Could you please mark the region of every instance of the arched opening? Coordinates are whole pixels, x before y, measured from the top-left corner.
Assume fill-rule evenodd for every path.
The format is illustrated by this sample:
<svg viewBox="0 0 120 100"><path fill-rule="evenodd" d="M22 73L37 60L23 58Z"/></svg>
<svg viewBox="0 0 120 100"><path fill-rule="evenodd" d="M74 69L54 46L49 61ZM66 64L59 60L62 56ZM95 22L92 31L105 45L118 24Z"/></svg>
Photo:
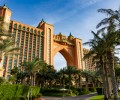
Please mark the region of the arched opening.
<svg viewBox="0 0 120 100"><path fill-rule="evenodd" d="M63 68L67 66L67 64L66 60L61 53L57 52L55 56L54 57L54 68L58 71Z"/></svg>

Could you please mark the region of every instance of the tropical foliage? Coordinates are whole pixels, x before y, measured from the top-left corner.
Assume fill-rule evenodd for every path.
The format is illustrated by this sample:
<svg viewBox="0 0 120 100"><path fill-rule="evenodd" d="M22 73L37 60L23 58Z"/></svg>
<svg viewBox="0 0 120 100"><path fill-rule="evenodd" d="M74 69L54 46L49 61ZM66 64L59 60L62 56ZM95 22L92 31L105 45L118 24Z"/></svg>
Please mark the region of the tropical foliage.
<svg viewBox="0 0 120 100"><path fill-rule="evenodd" d="M93 56L94 64L95 62L98 68L99 66L98 70L102 72L101 76L103 80L104 94L105 97L104 98L108 100L109 99L111 98L112 89L113 89L114 100L118 100L118 91L116 79L115 74L115 59L114 61L115 55L114 51L115 53L116 48L120 43L120 37L119 33L120 33L119 29L120 21L120 10L112 11L114 10L108 9L99 9L98 12L100 12L104 13L108 15L106 19L105 17L97 26L98 30L96 33L92 31L92 33L94 36L94 38L90 40L91 41L84 43L87 44L91 47L91 51L83 58L86 58L90 56ZM111 79L112 87L109 84L109 76Z"/></svg>

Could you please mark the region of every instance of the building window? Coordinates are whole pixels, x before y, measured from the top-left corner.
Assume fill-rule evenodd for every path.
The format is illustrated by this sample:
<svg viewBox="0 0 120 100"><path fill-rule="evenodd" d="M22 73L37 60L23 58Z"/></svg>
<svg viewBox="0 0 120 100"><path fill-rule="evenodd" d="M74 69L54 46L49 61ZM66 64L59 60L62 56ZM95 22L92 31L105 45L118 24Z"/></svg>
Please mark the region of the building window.
<svg viewBox="0 0 120 100"><path fill-rule="evenodd" d="M38 31L38 35L40 36L40 31Z"/></svg>
<svg viewBox="0 0 120 100"><path fill-rule="evenodd" d="M14 24L14 28L17 28L17 24Z"/></svg>
<svg viewBox="0 0 120 100"><path fill-rule="evenodd" d="M27 28L27 31L29 31L29 28Z"/></svg>
<svg viewBox="0 0 120 100"><path fill-rule="evenodd" d="M21 30L21 25L20 26L19 24L18 29Z"/></svg>
<svg viewBox="0 0 120 100"><path fill-rule="evenodd" d="M23 28L24 32L25 30L25 25Z"/></svg>
<svg viewBox="0 0 120 100"><path fill-rule="evenodd" d="M31 27L30 32L33 33L33 29Z"/></svg>
<svg viewBox="0 0 120 100"><path fill-rule="evenodd" d="M35 35L37 32L35 29L34 31Z"/></svg>

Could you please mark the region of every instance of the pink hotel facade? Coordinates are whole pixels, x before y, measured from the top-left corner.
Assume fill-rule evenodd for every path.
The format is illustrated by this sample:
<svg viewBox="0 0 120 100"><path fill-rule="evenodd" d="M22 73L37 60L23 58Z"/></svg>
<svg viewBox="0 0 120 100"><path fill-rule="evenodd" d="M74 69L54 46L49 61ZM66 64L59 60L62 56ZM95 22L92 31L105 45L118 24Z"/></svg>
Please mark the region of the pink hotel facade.
<svg viewBox="0 0 120 100"><path fill-rule="evenodd" d="M76 38L70 34L68 37L60 33L58 34L54 34L54 26L45 22L42 20L37 27L35 27L28 25L12 20L11 19L11 15L12 13L10 9L8 9L5 5L0 7L0 16L2 16L4 20L2 20L6 23L9 23L8 29L12 32L10 33L14 34L14 41L16 41L15 46L21 48L20 51L20 55L17 55L17 58L13 58L12 56L6 56L2 57L2 61L0 63L1 70L0 71L0 76L4 76L6 78L10 76L10 70L15 66L16 66L20 69L21 66L20 65L24 60L31 61L36 57L39 57L41 61L42 60L46 61L47 64L52 65L53 65L54 61L54 57L57 52L60 52L66 60L67 64L67 66L74 66L78 69L86 70L90 70L92 71L96 69L91 65L91 60L89 59L85 61L82 60L83 57L86 52L88 52L90 51L82 47L82 40L78 38Z"/></svg>

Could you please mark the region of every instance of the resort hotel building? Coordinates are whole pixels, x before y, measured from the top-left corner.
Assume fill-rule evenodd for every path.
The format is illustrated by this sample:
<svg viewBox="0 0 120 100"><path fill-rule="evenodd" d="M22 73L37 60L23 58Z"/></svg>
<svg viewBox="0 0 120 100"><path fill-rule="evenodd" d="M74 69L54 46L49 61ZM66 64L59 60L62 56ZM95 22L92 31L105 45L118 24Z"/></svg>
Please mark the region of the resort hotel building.
<svg viewBox="0 0 120 100"><path fill-rule="evenodd" d="M0 70L0 76L2 76L6 78L9 78L11 69L15 66L17 66L20 70L21 64L24 61L31 61L35 58L37 57L41 60L45 61L47 64L52 65L54 61L53 60L56 53L59 52L63 55L67 62L68 67L69 66L71 65L76 67L76 68L85 70L85 69L94 71L96 69L92 66L91 65L91 59L89 59L85 61L82 60L83 57L86 52L88 52L90 51L82 47L82 40L74 37L71 34L67 37L64 35L60 33L56 35L54 33L54 26L45 22L44 22L43 18L42 20L38 25L37 27L34 27L17 21L11 20L11 15L12 13L10 9L8 9L5 5L0 7L0 16L3 17L3 21L8 24L7 28L14 36L15 45L13 46L21 48L20 49L20 54L15 56L15 58L9 55L10 56L3 56L1 61L0 64L1 69Z"/></svg>

